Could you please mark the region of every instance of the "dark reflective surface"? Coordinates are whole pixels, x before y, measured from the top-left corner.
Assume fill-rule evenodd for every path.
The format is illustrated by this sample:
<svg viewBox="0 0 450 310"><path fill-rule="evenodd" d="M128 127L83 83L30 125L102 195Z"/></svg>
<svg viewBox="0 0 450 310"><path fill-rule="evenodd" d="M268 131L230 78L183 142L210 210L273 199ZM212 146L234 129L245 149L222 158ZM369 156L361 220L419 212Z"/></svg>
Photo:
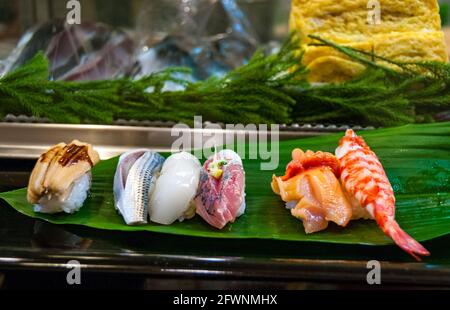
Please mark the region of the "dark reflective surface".
<svg viewBox="0 0 450 310"><path fill-rule="evenodd" d="M120 278L127 277L130 287L140 287L151 288L155 282L148 279L163 278L167 280L157 282L164 288L171 285L170 279L202 279L202 281L219 281L209 287L221 288L221 282L230 284L232 280L248 286L258 283L265 287L317 288L310 283L321 283L320 288L333 288L336 283L340 286L367 287L367 260L381 260L382 283L388 285L419 286L430 285L450 288L450 235L423 243L433 255L422 262L415 262L395 246L359 246L317 243L258 240L225 240L179 236L145 232L123 232L98 230L80 226L50 224L24 216L2 201L0 205L0 272L6 273L6 279L14 271L14 280L21 279L20 272L67 272L66 263L70 260L78 260L84 269L94 275L100 272ZM28 175L34 163L21 161L0 160L0 191L26 186ZM55 281L66 279L59 274ZM194 282L196 286L208 285ZM134 283L136 279L140 281L138 285Z"/></svg>

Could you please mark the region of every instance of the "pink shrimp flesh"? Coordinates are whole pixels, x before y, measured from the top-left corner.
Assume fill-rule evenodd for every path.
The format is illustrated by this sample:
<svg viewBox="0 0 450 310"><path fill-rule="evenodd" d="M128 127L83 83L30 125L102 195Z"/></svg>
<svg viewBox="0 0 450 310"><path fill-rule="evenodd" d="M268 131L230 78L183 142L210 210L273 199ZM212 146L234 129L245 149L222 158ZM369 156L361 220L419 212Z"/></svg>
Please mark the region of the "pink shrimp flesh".
<svg viewBox="0 0 450 310"><path fill-rule="evenodd" d="M418 260L420 260L419 256L428 256L430 254L423 246L402 230L395 220L395 201L394 192L382 165L376 155L369 147L362 138L356 135L353 130L349 129L339 143L339 147L336 150L336 156L340 162L341 181L347 192L355 198L361 206L365 208L376 221L385 234L392 238L398 246Z"/></svg>

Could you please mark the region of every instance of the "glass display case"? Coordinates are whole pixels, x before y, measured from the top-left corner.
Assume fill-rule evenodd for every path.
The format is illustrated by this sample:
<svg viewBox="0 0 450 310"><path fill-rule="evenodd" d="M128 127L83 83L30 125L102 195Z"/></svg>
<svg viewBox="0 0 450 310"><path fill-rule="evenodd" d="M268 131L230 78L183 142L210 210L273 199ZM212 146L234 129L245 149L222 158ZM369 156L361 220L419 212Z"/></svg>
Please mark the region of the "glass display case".
<svg viewBox="0 0 450 310"><path fill-rule="evenodd" d="M364 1L324 1L324 5L314 5L313 1L257 0L0 0L0 288L72 288L66 280L68 261L80 262L84 273L82 288L196 289L373 289L368 277L371 262L381 263L383 289L450 288L450 187L450 156L448 142L450 123L450 67L448 60L450 41L450 1L408 1L408 12L395 1L382 1L380 26L368 23L371 7ZM152 196L174 146L188 142L198 174L193 193L172 225L151 222ZM145 213L142 225L129 225L119 204L125 192L132 207L142 202L145 207L129 211ZM84 176L88 185L81 203L68 212L57 203L71 199ZM240 159L217 151L224 147L258 153ZM232 205L238 210L218 224L210 219ZM182 188L170 193L182 181L168 185L164 196L176 199L185 194ZM145 155L161 153L161 163L147 162L135 167ZM348 188L347 176L367 167L357 178L354 192ZM37 207L44 201L61 213L47 214ZM321 225L319 231L308 231L307 220ZM362 148L361 155L346 161L343 157ZM277 166L264 170L262 165L275 158ZM126 188L130 174L137 185L141 188ZM394 221L395 209L398 221L412 237L406 234ZM344 172L347 162L361 164ZM340 214L331 214L340 202L342 209ZM65 191L52 192L63 183ZM48 175L62 179L47 181ZM345 215L344 221L330 219Z"/></svg>

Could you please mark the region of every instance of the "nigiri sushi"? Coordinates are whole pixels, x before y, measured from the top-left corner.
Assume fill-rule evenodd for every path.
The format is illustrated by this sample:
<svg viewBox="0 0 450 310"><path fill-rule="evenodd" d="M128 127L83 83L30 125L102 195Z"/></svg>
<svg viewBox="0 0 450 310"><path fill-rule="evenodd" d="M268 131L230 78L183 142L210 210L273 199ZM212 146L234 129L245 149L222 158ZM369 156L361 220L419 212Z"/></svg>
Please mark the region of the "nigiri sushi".
<svg viewBox="0 0 450 310"><path fill-rule="evenodd" d="M395 219L395 199L393 190L381 163L376 155L365 142L363 138L358 136L350 129L340 141L335 153L340 162L341 176L341 181L346 190L352 197L353 204L363 207L377 223L384 233L393 239L396 244L405 251L414 257L419 260L419 256L426 256L430 254L423 246L401 229Z"/></svg>
<svg viewBox="0 0 450 310"><path fill-rule="evenodd" d="M127 225L147 224L149 200L149 195L154 191L154 185L164 163L164 158L159 154L148 150L142 149L125 153L120 156L116 171L114 178L114 190L115 206L123 218Z"/></svg>
<svg viewBox="0 0 450 310"><path fill-rule="evenodd" d="M165 161L159 177L156 182L154 191L149 193L150 199L149 212L150 220L156 223L167 225L171 224L177 220L181 221L192 218L195 214L195 206L193 199L196 193L199 182L201 164L197 158L189 153L185 152L181 152L172 155Z"/></svg>
<svg viewBox="0 0 450 310"><path fill-rule="evenodd" d="M231 150L222 150L207 160L204 164L201 174L199 188L195 200L197 208L196 211L204 220L214 227L221 229L229 222L234 222L236 218L242 215L245 211L245 174L242 161L238 154Z"/></svg>
<svg viewBox="0 0 450 310"><path fill-rule="evenodd" d="M91 186L91 170L100 160L98 154L90 144L84 143L74 139L70 144L60 143L51 147L48 151L42 154L38 160L30 176L27 192L27 200L34 205L34 211L44 213L56 213L60 212L73 213L80 209L88 195L89 190Z"/></svg>
<svg viewBox="0 0 450 310"><path fill-rule="evenodd" d="M294 149L292 153L292 160L287 166L285 175L281 177L273 176L271 185L274 192L281 196L282 200L286 202L286 208L290 209L291 214L302 221L306 233L313 233L327 228L330 220L338 225L345 227L351 219L368 218L369 215L361 208L357 206L353 207L349 201L339 182L339 163L337 159L333 154L319 151L315 153L309 150L304 152L300 149Z"/></svg>

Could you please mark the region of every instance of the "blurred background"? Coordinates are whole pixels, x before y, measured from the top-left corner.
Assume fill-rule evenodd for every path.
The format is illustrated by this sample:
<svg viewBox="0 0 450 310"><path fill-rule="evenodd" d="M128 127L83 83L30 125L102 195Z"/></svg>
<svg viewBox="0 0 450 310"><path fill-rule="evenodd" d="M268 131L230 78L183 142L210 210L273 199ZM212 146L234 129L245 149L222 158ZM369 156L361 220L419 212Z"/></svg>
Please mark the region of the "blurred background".
<svg viewBox="0 0 450 310"><path fill-rule="evenodd" d="M0 38L16 38L27 29L40 22L48 21L53 18L62 18L66 16L68 9L66 9L67 0L0 0ZM164 3L177 2L170 0L130 0L126 1L120 0L79 0L81 7L82 21L94 21L103 22L115 26L125 27L132 29L138 27L138 23L140 19L145 18L142 13L149 10L152 5L162 7ZM290 4L290 0L237 0L236 3L248 17L263 42L284 34L288 31L287 19L289 14ZM218 1L209 1L213 3Z"/></svg>
<svg viewBox="0 0 450 310"><path fill-rule="evenodd" d="M0 0L0 76L28 61L39 50L43 50L50 61L52 74L55 79L68 80L80 80L110 78L126 75L137 78L169 66L187 66L193 69L193 80L203 79L213 74L220 75L246 62L258 47L263 47L269 52L276 49L278 45L288 34L288 19L290 7L290 0L88 0L80 0L81 10L81 26L62 25L69 11L66 7L68 0ZM91 71L92 66L96 68L96 72Z"/></svg>
<svg viewBox="0 0 450 310"><path fill-rule="evenodd" d="M54 79L67 80L91 80L129 76L136 78L172 66L188 66L193 70L192 80L201 80L213 75L220 75L247 62L256 49L261 46L267 53L275 52L279 44L288 34L288 20L291 0L83 0L79 0L81 7L81 26L71 26L63 23L68 12L67 0L0 0L0 77L27 61L39 50L44 51L50 62L50 70ZM440 0L442 24L447 27L450 22L450 0ZM450 31L446 27L447 43L450 47Z"/></svg>

